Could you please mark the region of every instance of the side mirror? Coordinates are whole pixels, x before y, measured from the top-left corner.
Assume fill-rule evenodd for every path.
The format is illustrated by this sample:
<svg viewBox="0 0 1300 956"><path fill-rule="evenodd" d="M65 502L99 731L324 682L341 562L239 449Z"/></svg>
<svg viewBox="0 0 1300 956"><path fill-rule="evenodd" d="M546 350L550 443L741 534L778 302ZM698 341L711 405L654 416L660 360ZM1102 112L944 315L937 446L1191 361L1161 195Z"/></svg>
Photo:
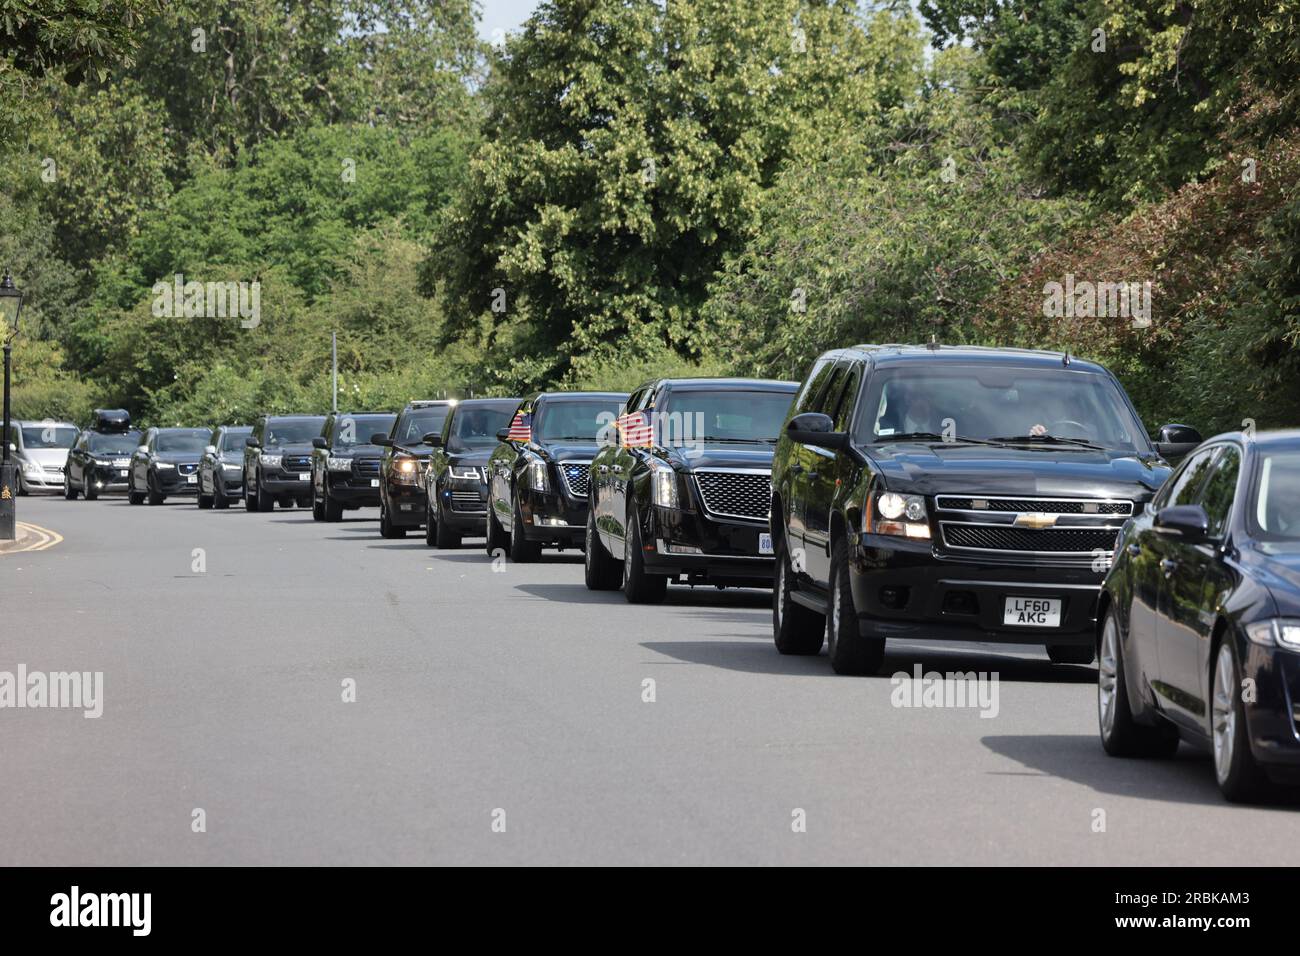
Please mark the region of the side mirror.
<svg viewBox="0 0 1300 956"><path fill-rule="evenodd" d="M440 433L428 433L423 436L422 441L425 444L436 448L442 446L442 438Z"/></svg>
<svg viewBox="0 0 1300 956"><path fill-rule="evenodd" d="M256 437L252 436L248 436L245 440L245 446L249 448L256 448L260 447Z"/></svg>
<svg viewBox="0 0 1300 956"><path fill-rule="evenodd" d="M1153 527L1160 533L1175 537L1186 543L1195 544L1209 540L1209 520L1206 512L1200 504L1171 506L1161 510L1154 516Z"/></svg>
<svg viewBox="0 0 1300 956"><path fill-rule="evenodd" d="M16 443L10 442L9 445L9 449L12 453L17 451L17 447Z"/></svg>
<svg viewBox="0 0 1300 956"><path fill-rule="evenodd" d="M1180 458L1188 454L1202 443L1203 439L1200 433L1194 428L1182 424L1170 423L1159 427L1155 443L1157 452L1164 458Z"/></svg>
<svg viewBox="0 0 1300 956"><path fill-rule="evenodd" d="M209 444L204 448L204 453L210 455L218 453L215 445Z"/></svg>
<svg viewBox="0 0 1300 956"><path fill-rule="evenodd" d="M499 442L505 442L508 440L510 428L506 427L503 427L496 432L496 436Z"/></svg>
<svg viewBox="0 0 1300 956"><path fill-rule="evenodd" d="M382 447L389 447L392 443L388 436L383 433L373 433L370 437L370 444Z"/></svg>
<svg viewBox="0 0 1300 956"><path fill-rule="evenodd" d="M786 434L793 441L807 445L813 445L835 450L846 448L849 444L849 438L846 432L835 432L833 420L825 414L814 412L806 412L791 419L786 427Z"/></svg>
<svg viewBox="0 0 1300 956"><path fill-rule="evenodd" d="M137 445L136 452L139 453L147 453L148 449L147 445L143 444Z"/></svg>
<svg viewBox="0 0 1300 956"><path fill-rule="evenodd" d="M311 443L313 448L324 450L328 450L329 445L325 438L321 436L312 437Z"/></svg>

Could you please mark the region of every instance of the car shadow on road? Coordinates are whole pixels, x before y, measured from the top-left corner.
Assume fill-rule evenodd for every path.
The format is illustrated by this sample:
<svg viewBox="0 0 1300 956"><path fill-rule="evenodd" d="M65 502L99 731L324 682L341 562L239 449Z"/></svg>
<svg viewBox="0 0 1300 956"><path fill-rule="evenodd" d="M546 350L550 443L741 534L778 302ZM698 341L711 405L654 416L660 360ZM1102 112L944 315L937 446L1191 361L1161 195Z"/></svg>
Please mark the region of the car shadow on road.
<svg viewBox="0 0 1300 956"><path fill-rule="evenodd" d="M1215 783L1213 767L1208 752L1182 744L1173 759L1112 758L1103 751L1097 733L1074 735L990 735L980 739L985 747L1034 771L1084 785L1100 793L1179 803L1221 806L1227 805ZM1300 793L1282 792L1269 802L1255 805L1261 809L1300 810Z"/></svg>

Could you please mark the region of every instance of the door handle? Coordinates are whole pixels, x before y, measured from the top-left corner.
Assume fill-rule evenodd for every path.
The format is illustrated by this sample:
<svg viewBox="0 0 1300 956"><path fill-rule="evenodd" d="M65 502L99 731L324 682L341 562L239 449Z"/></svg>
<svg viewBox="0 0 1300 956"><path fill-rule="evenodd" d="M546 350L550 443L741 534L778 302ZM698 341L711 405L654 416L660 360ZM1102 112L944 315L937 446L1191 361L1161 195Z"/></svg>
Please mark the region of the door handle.
<svg viewBox="0 0 1300 956"><path fill-rule="evenodd" d="M1141 555L1141 548L1139 544L1131 543L1126 546L1126 551L1130 556L1137 557Z"/></svg>
<svg viewBox="0 0 1300 956"><path fill-rule="evenodd" d="M1178 561L1170 559L1163 559L1160 563L1160 567L1166 578L1171 577L1180 565Z"/></svg>

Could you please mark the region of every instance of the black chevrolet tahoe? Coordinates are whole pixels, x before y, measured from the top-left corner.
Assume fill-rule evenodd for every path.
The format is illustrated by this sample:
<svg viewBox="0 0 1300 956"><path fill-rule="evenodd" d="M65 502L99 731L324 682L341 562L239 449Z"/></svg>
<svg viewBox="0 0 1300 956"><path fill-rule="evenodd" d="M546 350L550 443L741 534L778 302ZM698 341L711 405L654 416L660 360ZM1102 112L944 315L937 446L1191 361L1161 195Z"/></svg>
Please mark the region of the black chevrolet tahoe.
<svg viewBox="0 0 1300 956"><path fill-rule="evenodd" d="M405 537L407 531L424 526L426 511L423 477L432 450L424 441L425 434L440 433L456 400L418 400L410 402L399 412L388 436L374 435L372 441L384 449L380 467L380 509L379 532L382 537L392 539Z"/></svg>
<svg viewBox="0 0 1300 956"><path fill-rule="evenodd" d="M426 544L440 548L459 548L463 535L478 536L484 533L487 504L486 463L498 443L497 432L509 425L521 399L517 398L468 399L458 403L448 416L441 432L426 435L426 444L433 449L424 475L426 515Z"/></svg>
<svg viewBox="0 0 1300 956"><path fill-rule="evenodd" d="M243 460L246 509L250 511L271 511L278 500L282 508L294 503L305 509L312 501L311 476L312 439L320 436L325 419L324 415L273 415L259 418L246 442Z"/></svg>
<svg viewBox="0 0 1300 956"><path fill-rule="evenodd" d="M719 379L657 379L638 388L630 396L617 423L617 439L599 450L591 465L591 497L584 543L586 586L594 591L622 588L628 601L635 603L661 601L670 581L726 586L771 587L773 563L768 517L773 447L797 386L794 382L727 378Z"/></svg>
<svg viewBox="0 0 1300 956"><path fill-rule="evenodd" d="M314 520L334 522L341 519L343 511L378 506L380 502L380 466L383 449L372 440L379 433L386 434L393 425L395 414L387 412L333 412L326 418L321 435L312 439L312 507Z"/></svg>
<svg viewBox="0 0 1300 956"><path fill-rule="evenodd" d="M499 444L487 463L488 499L486 550L490 556L504 549L513 562L536 561L545 545L580 546L585 532L590 464L599 448L598 443L602 430L610 434L627 393L605 392L544 392L531 395L521 404L509 426L498 433Z"/></svg>
<svg viewBox="0 0 1300 956"><path fill-rule="evenodd" d="M777 555L773 617L776 646L782 654L817 654L825 640L836 673L872 673L880 667L887 638L1044 644L1052 662L1089 663L1094 657L1096 601L1123 523L1143 510L1171 471L1166 459L1186 454L1201 438L1188 426L1166 424L1153 444L1122 386L1104 367L1059 353L973 347L866 345L822 354L801 386L776 451L772 480L771 531Z"/></svg>

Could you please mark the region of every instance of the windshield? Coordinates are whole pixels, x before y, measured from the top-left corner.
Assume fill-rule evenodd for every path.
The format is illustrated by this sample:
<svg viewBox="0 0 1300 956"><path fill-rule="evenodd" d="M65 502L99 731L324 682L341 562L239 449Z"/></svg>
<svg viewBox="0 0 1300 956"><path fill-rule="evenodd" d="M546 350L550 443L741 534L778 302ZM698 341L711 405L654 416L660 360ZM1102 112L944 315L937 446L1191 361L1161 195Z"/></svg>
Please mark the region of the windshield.
<svg viewBox="0 0 1300 956"><path fill-rule="evenodd" d="M208 443L210 436L210 431L206 429L180 429L160 431L157 436L156 445L156 451L163 453L202 452Z"/></svg>
<svg viewBox="0 0 1300 956"><path fill-rule="evenodd" d="M370 444L372 436L378 433L388 435L396 418L396 414L372 414L366 415L345 416L337 420L334 430L333 447L340 448Z"/></svg>
<svg viewBox="0 0 1300 956"><path fill-rule="evenodd" d="M66 449L71 448L78 434L78 430L72 426L42 425L24 425L21 429L24 449Z"/></svg>
<svg viewBox="0 0 1300 956"><path fill-rule="evenodd" d="M1150 450L1141 425L1112 378L1095 373L1060 369L976 367L882 369L875 372L868 379L866 397L854 437L859 444L874 444L896 436L919 433L978 440L1034 437L1037 442L1055 438L1090 443L1125 454L1142 454Z"/></svg>
<svg viewBox="0 0 1300 956"><path fill-rule="evenodd" d="M141 432L136 431L121 433L90 433L88 443L88 449L92 454L101 455L130 455L142 440Z"/></svg>
<svg viewBox="0 0 1300 956"><path fill-rule="evenodd" d="M311 439L320 435L324 424L324 416L308 418L280 420L271 420L267 422L265 444L268 446L284 444L296 444L309 443Z"/></svg>
<svg viewBox="0 0 1300 956"><path fill-rule="evenodd" d="M1255 499L1250 509L1254 536L1263 540L1300 541L1300 450L1293 449L1262 454Z"/></svg>
<svg viewBox="0 0 1300 956"><path fill-rule="evenodd" d="M701 441L734 441L758 443L775 443L794 396L794 388L788 391L754 390L694 390L673 388L661 408L655 409L652 418L655 441L663 445L676 446Z"/></svg>
<svg viewBox="0 0 1300 956"><path fill-rule="evenodd" d="M399 424L394 439L397 443L406 445L419 444L425 435L434 432L441 433L452 406L443 405L409 410Z"/></svg>
<svg viewBox="0 0 1300 956"><path fill-rule="evenodd" d="M599 431L616 420L622 399L611 398L596 400L549 400L544 403L532 430L536 441L572 441L595 442Z"/></svg>
<svg viewBox="0 0 1300 956"><path fill-rule="evenodd" d="M229 452L242 450L245 446L247 437L251 435L252 427L243 427L241 428L234 428L227 430L222 439L220 450Z"/></svg>
<svg viewBox="0 0 1300 956"><path fill-rule="evenodd" d="M508 427L518 402L512 402L485 406L459 406L452 420L452 429L448 441L448 450L455 453L470 449L489 448L497 444L496 434L500 429Z"/></svg>

